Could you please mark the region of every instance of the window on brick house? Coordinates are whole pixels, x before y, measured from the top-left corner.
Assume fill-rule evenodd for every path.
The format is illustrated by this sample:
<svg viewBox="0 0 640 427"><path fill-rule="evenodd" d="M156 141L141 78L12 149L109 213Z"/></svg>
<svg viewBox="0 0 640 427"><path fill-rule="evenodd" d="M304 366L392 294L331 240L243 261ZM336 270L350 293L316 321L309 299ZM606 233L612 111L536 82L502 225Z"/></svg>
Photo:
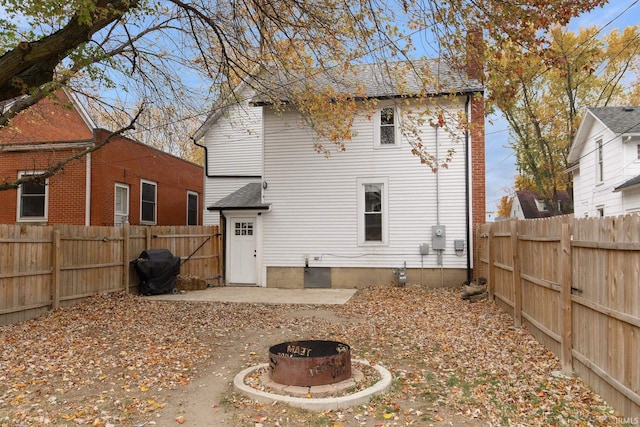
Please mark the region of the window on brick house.
<svg viewBox="0 0 640 427"><path fill-rule="evenodd" d="M157 200L157 183L151 181L141 180L141 223L151 225L156 224Z"/></svg>
<svg viewBox="0 0 640 427"><path fill-rule="evenodd" d="M129 186L126 184L116 183L115 185L114 218L114 225L119 226L124 224L129 221Z"/></svg>
<svg viewBox="0 0 640 427"><path fill-rule="evenodd" d="M198 194L189 190L187 193L187 225L198 225Z"/></svg>
<svg viewBox="0 0 640 427"><path fill-rule="evenodd" d="M36 182L28 182L21 184L18 190L18 204L17 221L43 222L47 221L48 211L47 212L48 202L48 179L44 179ZM40 173L36 171L30 172L19 172L18 177L28 176Z"/></svg>

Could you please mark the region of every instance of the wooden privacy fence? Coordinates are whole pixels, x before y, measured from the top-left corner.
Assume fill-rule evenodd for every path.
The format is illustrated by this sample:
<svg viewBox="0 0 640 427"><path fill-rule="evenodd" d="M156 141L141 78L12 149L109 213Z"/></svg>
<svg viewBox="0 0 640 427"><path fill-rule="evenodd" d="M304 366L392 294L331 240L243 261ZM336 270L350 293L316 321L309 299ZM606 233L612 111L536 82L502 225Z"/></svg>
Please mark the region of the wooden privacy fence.
<svg viewBox="0 0 640 427"><path fill-rule="evenodd" d="M91 227L60 225L43 226L0 225L0 324L11 324L30 319L58 306L69 306L96 293L136 290L139 278L129 263L147 249L167 249L181 258L180 274L197 277L209 283L217 284L220 280L222 267L220 234L217 226L149 226Z"/></svg>
<svg viewBox="0 0 640 427"><path fill-rule="evenodd" d="M504 221L486 224L479 229L480 252L479 275L488 278L490 298L513 317L516 326L523 325L547 348L560 358L563 371L576 373L625 417L640 417L640 214L617 217L575 219L569 216L557 217L542 220Z"/></svg>

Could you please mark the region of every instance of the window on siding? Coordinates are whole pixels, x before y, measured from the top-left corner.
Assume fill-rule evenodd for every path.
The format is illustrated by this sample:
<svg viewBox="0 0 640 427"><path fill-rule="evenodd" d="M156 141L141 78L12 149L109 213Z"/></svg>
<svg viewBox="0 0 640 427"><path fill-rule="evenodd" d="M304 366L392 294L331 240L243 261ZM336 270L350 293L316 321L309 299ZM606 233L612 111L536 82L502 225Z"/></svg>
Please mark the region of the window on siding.
<svg viewBox="0 0 640 427"><path fill-rule="evenodd" d="M21 184L18 190L18 210L17 221L47 221L48 191L48 178L40 182L29 182ZM21 172L17 175L20 177L33 175L41 172Z"/></svg>
<svg viewBox="0 0 640 427"><path fill-rule="evenodd" d="M596 141L596 159L597 163L596 170L596 176L597 182L603 182L604 178L603 151L603 144L601 139Z"/></svg>
<svg viewBox="0 0 640 427"><path fill-rule="evenodd" d="M388 232L388 213L387 178L379 179L358 179L358 208L359 218L358 222L359 232L358 232L360 244L368 245L371 244L386 244Z"/></svg>
<svg viewBox="0 0 640 427"><path fill-rule="evenodd" d="M114 218L114 225L119 226L124 224L129 221L129 186L126 184L115 183Z"/></svg>
<svg viewBox="0 0 640 427"><path fill-rule="evenodd" d="M187 194L187 225L198 225L198 194L194 192L188 191Z"/></svg>
<svg viewBox="0 0 640 427"><path fill-rule="evenodd" d="M375 141L375 146L380 147L393 147L399 145L399 132L398 134L399 124L397 110L394 106L381 108L375 118L375 129L376 129L374 137Z"/></svg>
<svg viewBox="0 0 640 427"><path fill-rule="evenodd" d="M637 159L640 160L640 144L638 144L637 147Z"/></svg>
<svg viewBox="0 0 640 427"><path fill-rule="evenodd" d="M141 183L141 222L147 224L156 224L157 198L157 184L153 182L142 180Z"/></svg>
<svg viewBox="0 0 640 427"><path fill-rule="evenodd" d="M600 206L596 208L597 213L597 217L604 217L604 206Z"/></svg>

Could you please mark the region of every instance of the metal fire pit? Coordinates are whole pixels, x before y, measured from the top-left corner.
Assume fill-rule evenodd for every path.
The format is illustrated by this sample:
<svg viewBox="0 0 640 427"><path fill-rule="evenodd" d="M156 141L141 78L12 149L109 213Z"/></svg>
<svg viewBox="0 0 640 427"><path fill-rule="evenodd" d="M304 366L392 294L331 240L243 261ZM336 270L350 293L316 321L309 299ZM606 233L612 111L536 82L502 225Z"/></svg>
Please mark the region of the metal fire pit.
<svg viewBox="0 0 640 427"><path fill-rule="evenodd" d="M351 358L349 345L334 341L312 340L279 343L269 348L269 376L272 381L281 384L306 387L336 383L351 378Z"/></svg>

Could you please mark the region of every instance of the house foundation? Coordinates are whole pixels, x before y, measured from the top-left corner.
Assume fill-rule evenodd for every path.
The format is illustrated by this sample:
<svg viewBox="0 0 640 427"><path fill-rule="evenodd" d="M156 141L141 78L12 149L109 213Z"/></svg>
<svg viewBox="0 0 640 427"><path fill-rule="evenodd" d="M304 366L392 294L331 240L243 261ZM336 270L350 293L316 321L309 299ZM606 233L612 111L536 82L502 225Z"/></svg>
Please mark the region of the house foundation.
<svg viewBox="0 0 640 427"><path fill-rule="evenodd" d="M298 289L307 288L329 288L356 289L374 285L397 285L397 279L392 268L369 268L335 267L267 267L266 287ZM467 279L467 273L465 269L415 268L406 268L407 284L421 284L429 288L452 287L460 286Z"/></svg>

